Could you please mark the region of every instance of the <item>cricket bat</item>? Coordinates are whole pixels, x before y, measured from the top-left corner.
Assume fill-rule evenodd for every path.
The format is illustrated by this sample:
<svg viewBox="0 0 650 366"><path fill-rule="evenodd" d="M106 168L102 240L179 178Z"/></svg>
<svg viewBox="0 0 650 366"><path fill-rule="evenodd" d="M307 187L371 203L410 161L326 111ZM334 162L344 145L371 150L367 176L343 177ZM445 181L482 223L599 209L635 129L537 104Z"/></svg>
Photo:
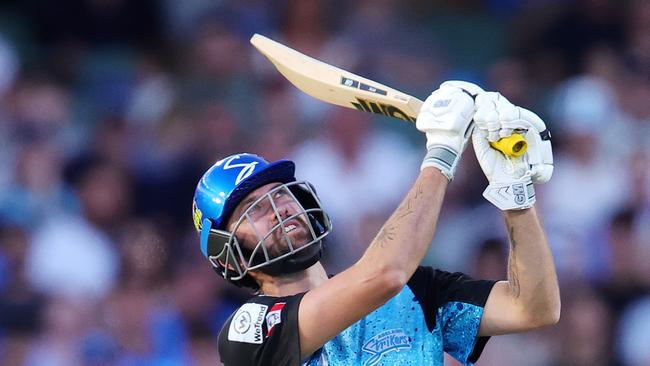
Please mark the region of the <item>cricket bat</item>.
<svg viewBox="0 0 650 366"><path fill-rule="evenodd" d="M259 34L254 34L249 41L261 53L266 56L281 74L296 87L311 96L329 103L366 112L379 114L414 123L423 102L417 98L376 82L312 58L284 45ZM528 145L525 140L520 134L514 134L490 145L509 156L522 156L525 152Z"/></svg>

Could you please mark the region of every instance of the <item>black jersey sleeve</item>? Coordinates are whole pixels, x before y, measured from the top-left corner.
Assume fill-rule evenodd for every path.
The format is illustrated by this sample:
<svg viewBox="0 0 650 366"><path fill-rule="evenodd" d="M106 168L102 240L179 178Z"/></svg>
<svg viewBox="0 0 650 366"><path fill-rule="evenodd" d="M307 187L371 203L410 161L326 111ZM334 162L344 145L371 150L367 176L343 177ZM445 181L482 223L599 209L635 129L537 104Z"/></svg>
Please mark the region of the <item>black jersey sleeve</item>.
<svg viewBox="0 0 650 366"><path fill-rule="evenodd" d="M225 366L298 366L300 362L300 351L298 325L298 310L300 302L304 294L300 294L288 297L275 297L257 296L243 304L225 323L218 337L218 349L221 360Z"/></svg>
<svg viewBox="0 0 650 366"><path fill-rule="evenodd" d="M422 308L429 331L433 331L439 321L442 333L445 351L463 363L473 363L478 359L489 337L477 337L478 329L484 306L493 286L496 281L480 280L473 279L469 276L459 272L452 273L427 267L419 267L409 281L408 284Z"/></svg>

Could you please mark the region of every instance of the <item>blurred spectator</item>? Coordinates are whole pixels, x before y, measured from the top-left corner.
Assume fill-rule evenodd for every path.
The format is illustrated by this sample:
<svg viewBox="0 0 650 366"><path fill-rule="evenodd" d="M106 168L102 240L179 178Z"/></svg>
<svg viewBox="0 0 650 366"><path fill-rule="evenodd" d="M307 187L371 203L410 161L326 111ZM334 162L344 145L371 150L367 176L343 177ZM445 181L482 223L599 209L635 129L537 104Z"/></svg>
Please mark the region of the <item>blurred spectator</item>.
<svg viewBox="0 0 650 366"><path fill-rule="evenodd" d="M602 0L578 0L566 2L534 2L516 22L517 33L513 35L513 42L517 53L526 57L533 72L531 76L539 83L558 83L563 79L582 72L583 58L586 51L594 46L603 44L618 48L625 44L623 21L625 7L618 6L613 2Z"/></svg>
<svg viewBox="0 0 650 366"><path fill-rule="evenodd" d="M71 104L71 94L69 89L45 76L36 76L32 77L24 77L18 80L15 86L7 96L7 112L9 132L12 138L12 143L17 144L40 138L47 138L51 143L60 144L69 142L67 134L72 132L66 129L70 127L72 117Z"/></svg>
<svg viewBox="0 0 650 366"><path fill-rule="evenodd" d="M101 161L89 161L82 164L72 177L80 202L82 216L70 215L55 215L35 230L28 256L27 269L32 286L48 294L59 296L71 296L75 298L85 298L100 299L107 295L115 281L119 264L111 236L116 234L129 209L130 200L128 195L130 187L124 172L115 166Z"/></svg>
<svg viewBox="0 0 650 366"><path fill-rule="evenodd" d="M55 298L48 303L44 313L43 330L30 346L23 364L31 366L50 366L81 365L82 361L79 346L84 333L93 323L92 306L87 302L70 300L63 298Z"/></svg>
<svg viewBox="0 0 650 366"><path fill-rule="evenodd" d="M650 74L650 5L647 1L639 0L633 0L629 8L628 13L629 18L626 23L626 28L629 45L628 47L629 53L629 63L634 73L647 82Z"/></svg>
<svg viewBox="0 0 650 366"><path fill-rule="evenodd" d="M370 114L339 108L333 110L323 123L321 131L315 138L304 142L290 155L300 169L296 172L297 176L314 184L323 203L335 224L339 223L343 229L335 232L328 244L332 253L337 253L333 268L327 268L335 273L335 269L357 259L369 242L361 242L360 219L370 213L380 213L393 208L404 195L406 183L412 180L417 170L418 161L405 141L395 134L372 129L370 122ZM377 165L388 166L392 169L377 169ZM350 209L351 203L355 209Z"/></svg>
<svg viewBox="0 0 650 366"><path fill-rule="evenodd" d="M622 315L619 327L617 334L618 340L616 345L619 356L625 365L634 366L644 366L650 364L650 349L647 344L650 344L650 334L647 329L650 329L650 297L646 296L645 298L641 299L630 306Z"/></svg>
<svg viewBox="0 0 650 366"><path fill-rule="evenodd" d="M593 239L589 235L606 220L609 213L624 204L628 198L630 182L624 166L618 162L624 155L607 144L605 138L612 135L606 133L615 122L616 105L608 85L601 80L587 76L571 79L565 83L560 90L558 111L559 123L554 133L561 145L556 150L556 161L553 179L545 187L540 187L543 208L550 234L552 248L558 253L557 264L559 272L568 276L586 276L588 269L589 241Z"/></svg>
<svg viewBox="0 0 650 366"><path fill-rule="evenodd" d="M475 278L498 280L506 280L506 275L508 251L507 244L499 239L487 239L479 246L474 259L474 269L471 274Z"/></svg>
<svg viewBox="0 0 650 366"><path fill-rule="evenodd" d="M214 272L206 263L184 263L180 265L173 286L172 292L175 304L183 319L189 339L193 360L198 365L213 365L217 357L217 336L221 327L247 295L247 290L236 290L223 281L214 281Z"/></svg>
<svg viewBox="0 0 650 366"><path fill-rule="evenodd" d="M121 272L118 288L134 291L148 291L157 296L163 296L163 292L168 290L167 285L171 276L169 268L169 243L165 240L161 231L157 230L153 222L144 220L133 220L124 226L119 238L118 243L122 259Z"/></svg>
<svg viewBox="0 0 650 366"><path fill-rule="evenodd" d="M131 99L125 115L127 121L148 132L152 126L156 126L171 109L175 101L176 91L170 76L154 55L142 57L139 61L136 68L136 82Z"/></svg>
<svg viewBox="0 0 650 366"><path fill-rule="evenodd" d="M10 42L0 33L0 99L1 101L5 94L11 87L19 71L19 61L14 48Z"/></svg>
<svg viewBox="0 0 650 366"><path fill-rule="evenodd" d="M262 110L260 113L264 117L259 129L256 134L263 143L255 147L255 151L261 156L269 157L267 159L275 160L286 158L301 140L302 141L306 136L318 134L313 130L314 126L304 125L298 117L298 108L291 99L293 95L284 89L275 88L267 91L264 95L264 99L261 102Z"/></svg>
<svg viewBox="0 0 650 366"><path fill-rule="evenodd" d="M104 298L115 283L119 263L114 249L110 240L103 233L86 221L80 218L70 217L56 217L49 220L34 233L28 249L26 268L30 286L51 296L67 296L84 299L89 298L98 300Z"/></svg>
<svg viewBox="0 0 650 366"><path fill-rule="evenodd" d="M282 10L282 15L279 27L285 41L293 47L307 54L316 55L326 40L331 29L327 23L335 18L328 16L328 10L333 10L329 2L322 0L288 0Z"/></svg>
<svg viewBox="0 0 650 366"><path fill-rule="evenodd" d="M120 351L118 356L119 364L130 365L156 364L177 365L184 365L188 363L188 356L187 341L182 322L177 312L165 298L154 292L143 291L126 288L120 288L110 296L105 307L106 315L106 328L111 336L119 346Z"/></svg>
<svg viewBox="0 0 650 366"><path fill-rule="evenodd" d="M639 219L638 212L631 208L626 208L617 212L611 219L608 227L604 234L605 242L605 263L596 270L600 272L602 279L601 289L604 297L614 314L621 314L630 303L650 292L650 284L647 280L645 271L647 255L643 250L647 251L647 246L642 245L641 237L637 236L636 224Z"/></svg>
<svg viewBox="0 0 650 366"><path fill-rule="evenodd" d="M62 178L62 152L50 141L38 137L33 141L23 144L17 154L14 169L14 179L8 187L0 192L0 216L4 219L27 227L40 224L45 219L68 212L74 212L76 207L74 195L64 184Z"/></svg>
<svg viewBox="0 0 650 366"><path fill-rule="evenodd" d="M26 355L29 344L40 332L42 328L42 311L44 303L43 297L31 287L25 275L25 265L28 248L28 232L20 227L3 223L0 227L0 359L7 364L20 364Z"/></svg>
<svg viewBox="0 0 650 366"><path fill-rule="evenodd" d="M134 3L120 0L96 1L70 0L60 4L52 2L29 1L20 2L17 8L23 11L34 25L34 31L40 42L49 43L81 42L87 45L126 44L138 45L144 47L147 43L159 39L160 28L159 9L155 1L149 0L139 1Z"/></svg>
<svg viewBox="0 0 650 366"><path fill-rule="evenodd" d="M559 326L560 328L556 334L559 338L559 352L556 356L556 365L561 366L567 365L576 366L613 365L615 360L611 343L613 332L612 314L604 302L584 283L576 283L562 288L563 299L562 320Z"/></svg>
<svg viewBox="0 0 650 366"><path fill-rule="evenodd" d="M541 366L552 365L555 358L554 356L557 352L557 348L553 341L558 334L547 329L513 335L512 334L493 337L476 364L478 366L487 365L518 365ZM456 365L452 363L448 365Z"/></svg>

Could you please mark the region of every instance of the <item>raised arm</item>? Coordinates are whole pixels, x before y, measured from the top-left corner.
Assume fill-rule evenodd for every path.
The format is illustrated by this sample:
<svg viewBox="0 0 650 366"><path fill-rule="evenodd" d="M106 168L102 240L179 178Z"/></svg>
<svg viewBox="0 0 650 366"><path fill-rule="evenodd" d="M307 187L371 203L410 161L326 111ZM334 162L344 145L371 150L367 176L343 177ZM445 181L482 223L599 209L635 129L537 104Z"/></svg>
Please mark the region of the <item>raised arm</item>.
<svg viewBox="0 0 650 366"><path fill-rule="evenodd" d="M534 205L535 201L534 183L544 183L551 178L553 166L550 136L542 120L532 112L513 105L497 93L483 93L477 97L476 127L472 139L477 158L490 183L483 194L487 199L503 211L510 243L507 281L497 282L492 289L486 302L478 334L484 336L503 334L528 330L558 322L560 314L560 299L558 283L553 258ZM526 137L529 147L527 154L518 158L509 158L489 146L489 142L511 133L515 129L527 130Z"/></svg>
<svg viewBox="0 0 650 366"><path fill-rule="evenodd" d="M346 328L383 304L402 289L416 269L425 254L433 236L448 182L453 176L456 164L467 142L467 134L474 111L474 103L471 97L458 87L444 84L424 102L416 126L427 135L427 153L417 180L397 209L383 226L362 257L357 263L306 294L302 299L299 310L299 323L301 358L310 355L325 343ZM390 169L377 162L377 168Z"/></svg>
<svg viewBox="0 0 650 366"><path fill-rule="evenodd" d="M560 315L560 299L558 283L552 255L544 234L540 221L534 208L524 210L504 212L510 245L507 271L508 277L507 281L500 281L495 284L488 298L479 330L481 336L502 334L528 330L543 326L557 323Z"/></svg>

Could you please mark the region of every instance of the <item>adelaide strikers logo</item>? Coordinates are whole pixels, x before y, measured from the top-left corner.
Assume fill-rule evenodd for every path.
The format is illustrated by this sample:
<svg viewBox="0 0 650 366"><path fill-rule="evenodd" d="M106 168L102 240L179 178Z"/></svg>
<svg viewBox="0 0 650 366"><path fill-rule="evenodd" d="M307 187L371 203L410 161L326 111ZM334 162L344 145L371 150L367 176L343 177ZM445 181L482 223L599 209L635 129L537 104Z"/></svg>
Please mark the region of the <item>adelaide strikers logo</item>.
<svg viewBox="0 0 650 366"><path fill-rule="evenodd" d="M367 353L371 353L371 357L364 362L363 366L371 366L375 365L379 362L383 355L393 351L398 352L401 350L411 348L411 338L401 329L391 329L378 334L373 337L363 345L362 350Z"/></svg>
<svg viewBox="0 0 650 366"><path fill-rule="evenodd" d="M255 161L244 163L233 163L233 161L240 158L240 155L234 155L221 162L217 163L217 165L221 165L223 162L223 170L237 169L241 169L235 181L235 184L239 184L243 180L250 176L254 172L255 168L258 163L259 162Z"/></svg>

